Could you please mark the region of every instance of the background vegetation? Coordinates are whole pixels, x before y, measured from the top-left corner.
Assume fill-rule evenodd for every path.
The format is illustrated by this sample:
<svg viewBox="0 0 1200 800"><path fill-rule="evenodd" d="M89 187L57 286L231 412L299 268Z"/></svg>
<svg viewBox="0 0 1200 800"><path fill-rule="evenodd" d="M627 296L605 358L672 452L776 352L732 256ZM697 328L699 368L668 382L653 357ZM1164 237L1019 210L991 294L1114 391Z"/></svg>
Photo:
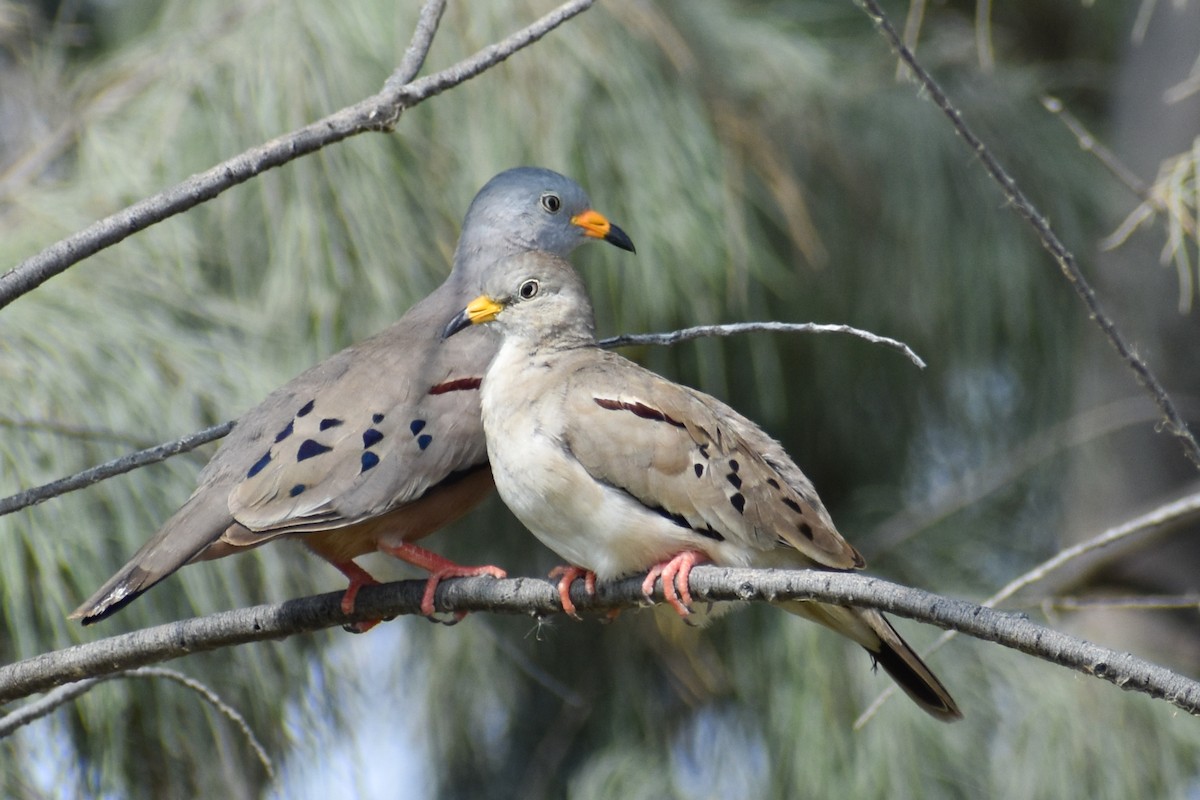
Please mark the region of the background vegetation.
<svg viewBox="0 0 1200 800"><path fill-rule="evenodd" d="M95 256L0 312L0 491L5 494L237 415L306 366L389 323L443 278L467 202L491 174L520 163L542 164L574 176L639 245L637 257L593 247L578 253L606 334L753 318L847 323L908 341L931 365L921 373L895 352L842 337L751 336L628 353L656 370L725 398L783 440L877 574L939 592L979 599L1068 543L1176 494L1196 475L1174 443L1153 431L1154 411L1086 318L1060 274L937 112L896 75L896 59L851 1L608 0L508 62L404 115L393 135L357 137L271 172ZM956 727L938 725L897 701L857 732L852 720L885 684L857 648L769 609L749 608L698 632L648 610L607 625L476 616L451 630L406 618L358 638L336 632L192 657L175 665L240 709L281 769L269 778L234 725L181 685L147 679L110 682L0 743L0 795L162 796L729 797L1189 796L1200 783L1200 726L1164 705L979 642L959 640L931 661L968 714ZM0 265L9 266L84 225L231 155L375 92L400 59L418 3L220 3L203 0L0 3ZM1195 5L1154 9L1140 45L1130 42L1142 4L1019 0L993 10L994 68L981 67L973 3L949 2L926 8L919 53L1098 281L1106 303L1173 391L1192 392L1194 315L1180 316L1177 274L1156 263L1164 232L1148 224L1114 256L1097 247L1137 203L1039 102L1056 94L1146 179L1196 136L1196 98L1166 106L1161 90L1188 77L1200 22ZM102 627L84 630L64 619L186 496L209 448L0 519L0 657L9 662L70 643L194 614L341 588L341 576L289 545L187 569ZM1188 530L1090 565L1056 591L1163 594L1195 590ZM1052 617L1061 626L1198 674L1193 614L1089 612ZM556 563L495 501L429 542L448 556L534 575ZM547 0L451 3L426 69L444 67L552 8ZM932 523L899 516L970 496L973 476L1009 468L1003 487ZM1073 421L1080 443L1028 467L1015 454ZM1094 423L1096 410L1132 397L1122 418ZM380 576L407 574L382 558L369 565ZM909 624L904 634L919 645L933 634Z"/></svg>

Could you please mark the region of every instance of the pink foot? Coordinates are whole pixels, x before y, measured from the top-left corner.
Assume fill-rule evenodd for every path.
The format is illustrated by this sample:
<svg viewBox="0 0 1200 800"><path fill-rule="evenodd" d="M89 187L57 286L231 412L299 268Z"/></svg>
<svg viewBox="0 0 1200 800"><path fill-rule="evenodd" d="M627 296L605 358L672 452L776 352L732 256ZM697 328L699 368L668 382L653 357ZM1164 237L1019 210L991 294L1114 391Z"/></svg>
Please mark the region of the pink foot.
<svg viewBox="0 0 1200 800"><path fill-rule="evenodd" d="M642 591L649 599L653 594L656 580L662 576L664 598L682 617L691 614L689 607L692 601L689 588L690 572L695 565L707 562L709 558L702 552L689 550L680 553L668 560L653 566L649 571L642 585Z"/></svg>
<svg viewBox="0 0 1200 800"><path fill-rule="evenodd" d="M550 570L549 578L559 578L557 586L561 604L564 612L575 619L579 619L576 607L570 598L570 586L576 578L583 577L585 582L585 590L589 596L595 596L596 576L594 572L577 567L564 565Z"/></svg>
<svg viewBox="0 0 1200 800"><path fill-rule="evenodd" d="M341 600L341 611L348 616L354 613L357 593L363 586L377 585L378 581L353 561L331 562L350 582ZM381 620L376 619L358 622L346 626L347 630L358 633L365 633L378 624Z"/></svg>
<svg viewBox="0 0 1200 800"><path fill-rule="evenodd" d="M432 552L410 543L404 543L400 545L379 545L381 551L429 571L430 575L427 580L420 607L421 613L427 617L434 617L434 597L438 584L446 578L489 576L498 579L503 579L507 576L505 571L495 566L467 566L459 565ZM461 620L467 612L457 612L455 616L457 620Z"/></svg>

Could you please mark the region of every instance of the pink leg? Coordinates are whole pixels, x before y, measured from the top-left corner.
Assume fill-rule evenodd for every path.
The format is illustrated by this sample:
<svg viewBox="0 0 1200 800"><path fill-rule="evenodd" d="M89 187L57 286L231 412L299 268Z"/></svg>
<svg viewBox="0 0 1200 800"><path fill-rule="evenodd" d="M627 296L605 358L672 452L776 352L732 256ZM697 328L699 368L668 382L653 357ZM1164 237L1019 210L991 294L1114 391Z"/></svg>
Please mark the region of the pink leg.
<svg viewBox="0 0 1200 800"><path fill-rule="evenodd" d="M549 574L550 578L560 578L557 586L561 604L565 613L577 619L579 618L576 608L569 595L571 585L576 578L583 577L585 582L585 590L589 596L595 596L596 576L594 572L577 567L564 565L553 569Z"/></svg>
<svg viewBox="0 0 1200 800"><path fill-rule="evenodd" d="M642 586L642 593L648 597L653 595L656 580L662 576L664 598L682 617L690 614L689 607L692 601L689 588L690 572L694 566L708 561L708 556L699 551L689 550L680 553L668 560L655 565L650 569Z"/></svg>
<svg viewBox="0 0 1200 800"><path fill-rule="evenodd" d="M336 568L350 581L341 601L341 609L344 614L349 615L354 614L355 602L358 591L364 586L376 585L378 581L361 567L351 560L343 562L329 562ZM379 623L381 620L366 620L352 625L354 632L365 633Z"/></svg>
<svg viewBox="0 0 1200 800"><path fill-rule="evenodd" d="M447 578L489 576L498 579L506 578L506 572L495 566L462 566L412 543L404 543L396 546L380 544L381 551L422 568L430 572L421 603L421 613L430 618L434 615L434 594L440 581Z"/></svg>

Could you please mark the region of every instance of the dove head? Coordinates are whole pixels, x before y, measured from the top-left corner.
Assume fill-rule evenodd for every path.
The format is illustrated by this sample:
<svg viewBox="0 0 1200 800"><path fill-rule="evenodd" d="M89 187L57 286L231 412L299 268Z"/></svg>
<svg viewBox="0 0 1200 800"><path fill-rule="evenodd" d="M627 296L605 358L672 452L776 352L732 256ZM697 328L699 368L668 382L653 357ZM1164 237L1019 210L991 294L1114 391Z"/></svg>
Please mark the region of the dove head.
<svg viewBox="0 0 1200 800"><path fill-rule="evenodd" d="M528 251L541 251L564 257L585 241L601 240L635 253L634 245L624 232L591 206L589 198L576 182L551 170L532 167L519 167L502 172L493 178L479 191L467 211L454 261L455 272L466 273L467 280L476 281L481 277L479 273L504 257Z"/></svg>
<svg viewBox="0 0 1200 800"><path fill-rule="evenodd" d="M539 346L572 347L595 344L595 333L593 309L582 281L570 264L562 258L543 252L527 252L505 259L484 279L484 292L459 311L443 330L442 339L447 338L471 326L494 323L506 340L514 339Z"/></svg>

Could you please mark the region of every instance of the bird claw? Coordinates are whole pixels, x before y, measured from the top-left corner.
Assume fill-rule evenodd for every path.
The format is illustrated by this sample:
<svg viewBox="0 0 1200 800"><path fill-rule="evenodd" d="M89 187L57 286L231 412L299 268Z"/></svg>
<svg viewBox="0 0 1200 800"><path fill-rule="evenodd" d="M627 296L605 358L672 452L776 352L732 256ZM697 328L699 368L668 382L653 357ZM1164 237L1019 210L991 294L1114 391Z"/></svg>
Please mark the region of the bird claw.
<svg viewBox="0 0 1200 800"><path fill-rule="evenodd" d="M689 550L680 553L668 560L651 567L642 585L642 592L648 599L652 599L656 580L661 577L663 585L663 594L665 601L673 607L681 617L687 617L691 612L692 599L689 586L691 569L696 565L708 561L707 556L701 552Z"/></svg>
<svg viewBox="0 0 1200 800"><path fill-rule="evenodd" d="M573 566L565 565L553 568L549 574L549 578L559 578L557 588L561 604L564 612L576 620L581 619L573 602L570 597L570 586L576 578L583 577L585 582L585 591L590 596L594 596L596 592L596 574L592 571Z"/></svg>
<svg viewBox="0 0 1200 800"><path fill-rule="evenodd" d="M464 611L453 612L453 620L443 620L435 616L434 598L438 584L446 578L488 576L498 579L507 578L506 572L500 568L492 565L478 566L461 566L414 545L406 543L395 547L380 547L386 552L430 571L421 600L420 613L432 621L448 625L458 624L468 613ZM352 561L331 563L349 579L349 584L341 600L341 611L348 616L354 614L356 597L361 587L379 584L372 576ZM349 632L365 633L383 620L375 619L346 624L342 627Z"/></svg>
<svg viewBox="0 0 1200 800"><path fill-rule="evenodd" d="M377 585L378 581L352 561L332 564L348 578L349 584L342 597L340 607L343 614L349 617L355 613L355 602L359 590L365 586ZM383 620L377 619L343 624L344 631L358 634L365 633Z"/></svg>
<svg viewBox="0 0 1200 800"><path fill-rule="evenodd" d="M464 611L454 612L454 622L449 622L435 618L434 598L438 584L444 579L455 578L489 576L498 580L507 578L507 573L502 569L493 565L475 566L463 566L447 562L447 564L433 571L427 580L420 607L421 613L430 620L449 625L458 624L468 613Z"/></svg>
<svg viewBox="0 0 1200 800"><path fill-rule="evenodd" d="M498 579L507 578L507 573L500 568L492 565L478 566L463 566L423 548L408 542L397 544L378 544L381 551L426 570L431 574L427 580L420 607L421 614L435 621L434 595L440 581L448 578L488 576ZM455 624L463 618L466 612L455 612Z"/></svg>

